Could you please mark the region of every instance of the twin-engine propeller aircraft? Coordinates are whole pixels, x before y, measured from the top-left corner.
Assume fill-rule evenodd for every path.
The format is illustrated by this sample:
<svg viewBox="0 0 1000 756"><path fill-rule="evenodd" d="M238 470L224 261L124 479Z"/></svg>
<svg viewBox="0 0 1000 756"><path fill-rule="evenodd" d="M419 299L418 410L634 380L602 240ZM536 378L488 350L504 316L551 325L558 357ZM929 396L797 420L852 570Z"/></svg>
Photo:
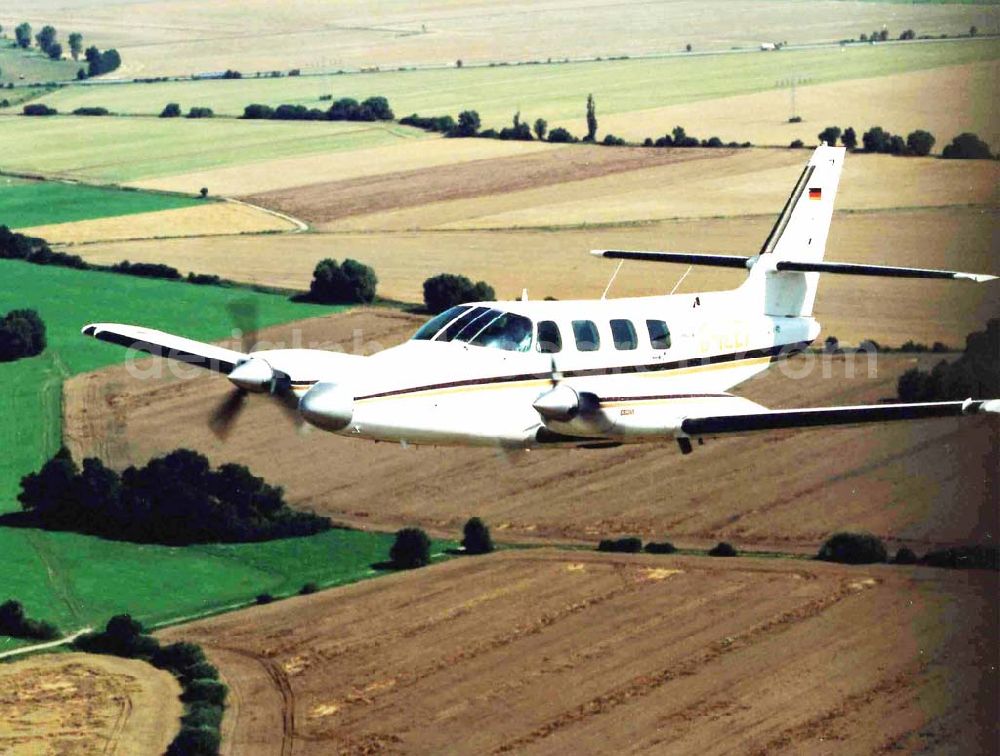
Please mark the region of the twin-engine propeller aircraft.
<svg viewBox="0 0 1000 756"><path fill-rule="evenodd" d="M743 285L729 291L606 300L479 302L452 307L424 324L408 342L366 357L304 348L236 351L137 326L104 323L85 326L85 335L225 374L237 389L217 410L212 424L222 433L232 424L248 393L272 395L311 425L343 436L408 444L498 446L509 450L549 447L606 447L624 443L676 441L684 454L692 450L692 439L775 430L1000 413L1000 399L771 410L727 390L813 343L821 329L812 314L820 273L987 281L996 277L948 271L824 262L823 257L846 150L823 145L816 149L759 253L751 257L669 252L594 251L604 258L743 268L750 272Z"/></svg>

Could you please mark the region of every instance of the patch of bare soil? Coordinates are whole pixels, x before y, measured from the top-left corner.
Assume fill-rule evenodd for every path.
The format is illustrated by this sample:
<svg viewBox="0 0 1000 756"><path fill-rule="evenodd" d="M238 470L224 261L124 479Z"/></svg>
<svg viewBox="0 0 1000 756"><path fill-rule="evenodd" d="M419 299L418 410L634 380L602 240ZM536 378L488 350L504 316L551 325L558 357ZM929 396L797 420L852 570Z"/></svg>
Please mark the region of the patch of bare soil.
<svg viewBox="0 0 1000 756"><path fill-rule="evenodd" d="M198 641L240 696L238 709L227 714L230 754L421 753L606 753L611 752L758 753L932 751L945 747L966 753L989 753L994 744L997 683L995 660L997 575L916 568L840 566L802 561L601 555L593 552L533 551L469 558L164 630L162 639Z"/></svg>
<svg viewBox="0 0 1000 756"><path fill-rule="evenodd" d="M243 198L252 203L283 212L312 223L325 223L350 216L402 209L437 202L487 196L556 185L663 165L730 155L731 150L651 150L639 148L608 149L596 146L578 146L572 149L564 149L370 176L256 194Z"/></svg>
<svg viewBox="0 0 1000 756"><path fill-rule="evenodd" d="M73 653L35 657L0 666L0 753L37 756L44 754L162 754L180 728L180 687L172 675L140 661L107 656Z"/></svg>
<svg viewBox="0 0 1000 756"><path fill-rule="evenodd" d="M64 437L78 458L95 454L119 468L180 447L198 448L216 463L238 461L285 489L292 503L359 526L385 529L413 523L454 535L470 515L483 516L501 539L558 538L594 540L614 534L633 534L699 544L725 539L740 545L812 551L837 529L866 530L922 551L933 545L980 540L998 531L996 504L1000 483L1000 425L994 417L931 421L709 441L685 457L670 443L595 450L536 451L507 457L486 449L410 448L354 440L316 431L299 434L284 421L280 409L255 396L225 444L212 436L205 421L232 386L218 376L201 374L185 380L170 376L164 363L148 361L150 376L140 381L120 366L70 379L65 385ZM800 357L777 366L741 387L740 393L774 408L875 402L895 395L897 377L913 365L931 366L936 356L880 355L877 361ZM333 346L362 351L389 346L411 335L420 318L389 311L357 311L300 323L297 337L286 327L265 334L274 343Z"/></svg>

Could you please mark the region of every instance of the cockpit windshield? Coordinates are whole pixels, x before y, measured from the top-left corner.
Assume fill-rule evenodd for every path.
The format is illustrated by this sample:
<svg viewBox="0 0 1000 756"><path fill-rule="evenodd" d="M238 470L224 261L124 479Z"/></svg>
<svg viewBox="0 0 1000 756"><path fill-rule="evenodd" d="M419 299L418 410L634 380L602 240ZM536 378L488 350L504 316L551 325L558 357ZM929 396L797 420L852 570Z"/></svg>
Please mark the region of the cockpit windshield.
<svg viewBox="0 0 1000 756"><path fill-rule="evenodd" d="M510 351L525 352L530 351L533 337L533 323L526 317L483 306L462 305L452 308L437 316L420 328L412 338L415 340L454 341L466 342L473 345Z"/></svg>

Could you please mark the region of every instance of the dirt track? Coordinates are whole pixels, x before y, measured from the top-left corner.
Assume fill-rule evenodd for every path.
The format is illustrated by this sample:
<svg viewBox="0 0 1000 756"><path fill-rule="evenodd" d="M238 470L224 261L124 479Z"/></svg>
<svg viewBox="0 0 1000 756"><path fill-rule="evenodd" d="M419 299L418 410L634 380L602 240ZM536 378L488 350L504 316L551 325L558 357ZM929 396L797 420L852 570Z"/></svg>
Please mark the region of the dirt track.
<svg viewBox="0 0 1000 756"><path fill-rule="evenodd" d="M428 753L585 753L632 752L723 753L932 751L945 746L964 753L988 752L995 733L990 701L996 701L995 614L988 609L998 587L996 574L890 567L854 568L788 560L608 556L590 552L535 551L459 559L447 564L253 609L165 631L164 639L201 642L236 694L237 706L227 718L231 754Z"/></svg>
<svg viewBox="0 0 1000 756"><path fill-rule="evenodd" d="M77 653L34 657L0 667L0 753L37 756L44 754L161 754L179 730L181 713L180 688L174 677L141 661Z"/></svg>
<svg viewBox="0 0 1000 756"><path fill-rule="evenodd" d="M814 551L820 541L839 528L865 529L922 551L933 544L980 540L997 531L996 499L1000 488L1000 423L990 419L948 420L709 442L685 458L670 444L592 451L539 451L507 458L489 450L416 448L357 441L315 431L299 436L283 419L278 408L253 400L225 445L209 433L204 420L229 389L229 383L209 374L182 381L175 378L136 380L119 367L70 379L65 388L65 438L77 457L96 454L118 468L182 446L200 449L217 462L238 461L286 489L291 501L363 527L391 528L412 523L454 534L473 513L485 517L500 537L511 540L539 537L595 540L619 532L700 544L724 538L740 544ZM895 395L896 380L917 358L905 355L881 355L875 378L868 378L866 361L858 361L851 379L844 357L826 364L803 357L775 368L741 388L740 392L771 407L812 406L874 402ZM358 312L300 323L300 343L351 348L356 333L361 348L386 347L411 334L418 319L390 311ZM287 328L268 331L275 342Z"/></svg>

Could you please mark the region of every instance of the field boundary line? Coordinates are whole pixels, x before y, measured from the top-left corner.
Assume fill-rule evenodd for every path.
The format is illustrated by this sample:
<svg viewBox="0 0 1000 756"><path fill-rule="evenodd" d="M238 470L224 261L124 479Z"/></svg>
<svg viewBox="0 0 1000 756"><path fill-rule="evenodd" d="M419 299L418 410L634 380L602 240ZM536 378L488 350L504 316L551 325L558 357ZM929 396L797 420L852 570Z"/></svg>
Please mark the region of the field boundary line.
<svg viewBox="0 0 1000 756"><path fill-rule="evenodd" d="M297 228L290 233L301 233L310 230L310 226L305 222L297 218L287 214L237 199L223 196L223 200L230 203L243 206L260 211L291 223Z"/></svg>
<svg viewBox="0 0 1000 756"><path fill-rule="evenodd" d="M93 628L89 627L85 627L69 636L57 640L14 649L0 653L0 659L10 658L42 650L45 650L63 645L68 645L84 634L90 632Z"/></svg>

